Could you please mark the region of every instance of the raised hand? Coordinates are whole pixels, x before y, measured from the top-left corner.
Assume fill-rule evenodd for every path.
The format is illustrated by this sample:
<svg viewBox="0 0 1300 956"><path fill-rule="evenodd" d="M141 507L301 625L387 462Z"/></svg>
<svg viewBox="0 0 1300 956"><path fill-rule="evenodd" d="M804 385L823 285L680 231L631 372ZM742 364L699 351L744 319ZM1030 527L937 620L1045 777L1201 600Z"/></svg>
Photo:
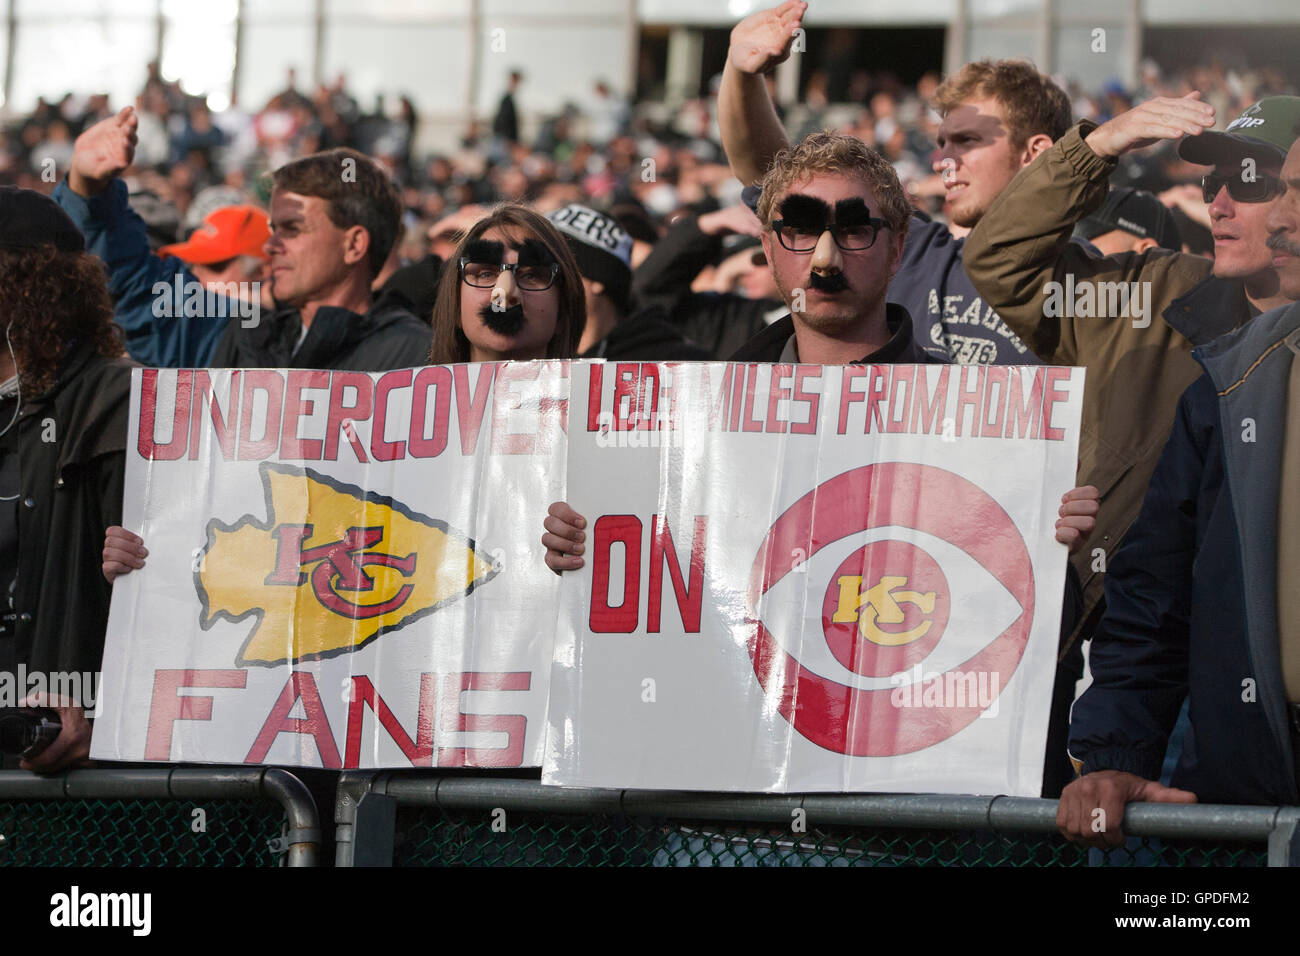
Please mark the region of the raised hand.
<svg viewBox="0 0 1300 956"><path fill-rule="evenodd" d="M787 0L775 8L754 13L740 21L731 32L728 60L734 68L743 73L758 74L767 72L789 57L796 28L800 27L807 3L802 0Z"/></svg>
<svg viewBox="0 0 1300 956"><path fill-rule="evenodd" d="M1201 101L1199 92L1194 91L1181 98L1160 97L1149 100L1101 125L1086 137L1085 143L1100 157L1113 159L1133 150L1152 145L1164 139L1177 139L1187 135L1196 135L1213 126L1215 112L1212 106Z"/></svg>
<svg viewBox="0 0 1300 956"><path fill-rule="evenodd" d="M762 227L756 215L745 204L738 204L699 216L697 223L699 228L704 234L713 235L740 234L757 238L761 235Z"/></svg>
<svg viewBox="0 0 1300 956"><path fill-rule="evenodd" d="M75 141L73 158L69 173L69 186L74 192L86 196L95 195L104 189L110 181L128 168L133 161L137 139L138 118L133 107L127 106L114 116L103 120L86 129Z"/></svg>

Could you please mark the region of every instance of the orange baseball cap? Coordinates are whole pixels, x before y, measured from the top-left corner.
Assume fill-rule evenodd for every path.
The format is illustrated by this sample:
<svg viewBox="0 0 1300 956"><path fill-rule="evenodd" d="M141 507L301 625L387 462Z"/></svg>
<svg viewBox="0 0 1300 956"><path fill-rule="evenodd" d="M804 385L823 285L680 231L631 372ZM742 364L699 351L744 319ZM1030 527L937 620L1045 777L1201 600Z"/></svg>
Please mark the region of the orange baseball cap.
<svg viewBox="0 0 1300 956"><path fill-rule="evenodd" d="M266 212L250 204L218 208L208 215L186 242L164 246L158 250L159 255L173 255L188 263L204 265L225 261L243 255L267 259L262 247L270 237L269 218Z"/></svg>

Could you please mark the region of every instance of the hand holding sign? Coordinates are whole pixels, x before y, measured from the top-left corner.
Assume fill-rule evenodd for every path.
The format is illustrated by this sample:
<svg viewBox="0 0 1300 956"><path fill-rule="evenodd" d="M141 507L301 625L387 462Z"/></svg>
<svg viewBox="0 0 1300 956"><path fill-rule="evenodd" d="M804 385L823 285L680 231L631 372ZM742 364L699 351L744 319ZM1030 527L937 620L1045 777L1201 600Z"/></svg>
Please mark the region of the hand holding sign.
<svg viewBox="0 0 1300 956"><path fill-rule="evenodd" d="M585 549L585 536L586 519L564 502L555 502L548 508L548 515L543 524L546 532L541 539L546 551L545 560L548 567L558 574L567 570L578 570L585 564L581 556Z"/></svg>

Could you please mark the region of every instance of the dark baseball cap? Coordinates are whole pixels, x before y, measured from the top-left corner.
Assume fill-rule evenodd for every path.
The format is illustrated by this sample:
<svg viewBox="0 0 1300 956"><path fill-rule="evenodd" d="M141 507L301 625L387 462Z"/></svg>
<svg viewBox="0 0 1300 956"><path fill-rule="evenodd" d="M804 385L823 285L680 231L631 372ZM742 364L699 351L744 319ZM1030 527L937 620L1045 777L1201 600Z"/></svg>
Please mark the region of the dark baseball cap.
<svg viewBox="0 0 1300 956"><path fill-rule="evenodd" d="M10 186L0 187L0 249L30 249L42 245L51 245L61 252L85 252L85 242L82 234L65 211L52 199L36 191Z"/></svg>
<svg viewBox="0 0 1300 956"><path fill-rule="evenodd" d="M1300 96L1275 96L1262 99L1246 109L1221 132L1208 131L1182 138L1177 151L1184 160L1201 165L1238 164L1244 158L1263 160L1283 159L1297 137L1296 130L1300 120Z"/></svg>
<svg viewBox="0 0 1300 956"><path fill-rule="evenodd" d="M1139 237L1154 239L1160 247L1181 252L1181 237L1175 221L1167 207L1152 193L1128 187L1111 189L1106 199L1098 210L1079 222L1076 233L1089 240L1115 230L1121 230Z"/></svg>

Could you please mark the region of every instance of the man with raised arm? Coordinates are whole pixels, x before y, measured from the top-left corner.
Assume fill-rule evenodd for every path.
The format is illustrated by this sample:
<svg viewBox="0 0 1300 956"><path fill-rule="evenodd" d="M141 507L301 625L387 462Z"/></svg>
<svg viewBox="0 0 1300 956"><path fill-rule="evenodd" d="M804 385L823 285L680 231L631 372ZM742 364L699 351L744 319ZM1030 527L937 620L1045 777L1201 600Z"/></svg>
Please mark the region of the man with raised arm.
<svg viewBox="0 0 1300 956"><path fill-rule="evenodd" d="M205 295L199 309L190 309L174 291L177 276L183 285L217 277L175 258L160 259L149 251L143 222L130 210L121 173L132 163L137 120L129 107L80 136L68 180L57 187L53 197L88 236L88 246L106 261L119 322L125 327L130 354L152 364L181 366L288 367L378 371L424 364L432 335L428 325L391 298L375 305L370 288L397 237L401 210L396 188L373 162L355 150L337 149L294 160L274 172L271 206L271 237L265 242L270 286L277 308L264 314L260 302L239 304L222 295Z"/></svg>
<svg viewBox="0 0 1300 956"><path fill-rule="evenodd" d="M1072 109L1065 93L1026 61L1001 60L970 63L944 81L935 94L943 115L935 172L942 172L955 225L972 227L1015 174L1069 129ZM963 239L954 237L947 226L913 214L896 276L889 289L889 301L903 306L911 315L918 344L934 357L966 364L1040 364L1030 348L1005 325L992 304L982 299L963 269ZM789 0L776 8L749 15L734 28L719 93L719 122L724 146L734 174L747 186L758 182L787 141L762 75L787 58L807 5L801 0Z"/></svg>
<svg viewBox="0 0 1300 956"><path fill-rule="evenodd" d="M1190 350L1246 323L1253 316L1291 300L1279 284L1267 243L1266 220L1280 190L1278 172L1300 115L1300 97L1271 97L1249 107L1222 132L1207 132L1214 122L1214 110L1194 93L1184 98L1155 98L1099 126L1085 120L1026 168L996 199L966 241L966 268L975 284L1023 339L1051 364L1087 366L1078 480L1099 488L1102 498L1093 550L1074 559L1085 586L1086 634L1100 617L1106 566L1137 514L1181 393L1201 374ZM1076 224L1103 204L1117 159L1130 151L1179 137L1182 158L1213 167L1202 187L1214 226L1215 260L1158 249L1101 258L1068 241Z"/></svg>
<svg viewBox="0 0 1300 956"><path fill-rule="evenodd" d="M1156 467L1139 516L1113 562L1106 584L1107 609L1092 646L1093 683L1075 705L1069 746L1084 775L1067 787L1058 807L1058 826L1069 839L1100 846L1121 844L1124 807L1132 801L1294 805L1300 797L1297 777L1300 737L1300 544L1294 531L1300 527L1300 303L1260 314L1241 328L1192 353L1205 371L1180 397L1172 431ZM1282 193L1266 216L1267 245L1282 295L1300 300L1300 139L1291 148L1280 177ZM1189 699L1189 728L1169 788L1158 782L1167 740L1184 696Z"/></svg>

